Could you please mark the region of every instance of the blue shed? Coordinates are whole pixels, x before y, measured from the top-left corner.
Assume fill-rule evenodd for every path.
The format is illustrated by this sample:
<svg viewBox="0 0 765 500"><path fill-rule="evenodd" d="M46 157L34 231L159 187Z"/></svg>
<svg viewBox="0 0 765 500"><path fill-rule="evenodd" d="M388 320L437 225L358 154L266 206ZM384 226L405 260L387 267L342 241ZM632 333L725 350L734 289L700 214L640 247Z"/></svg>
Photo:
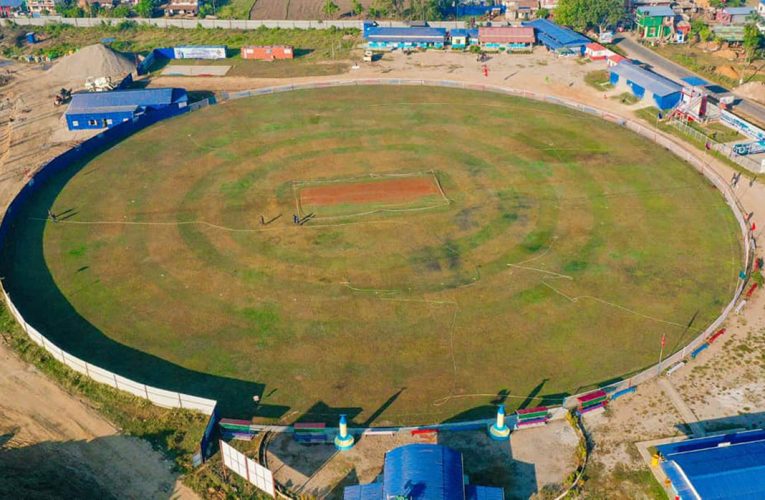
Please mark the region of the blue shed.
<svg viewBox="0 0 765 500"><path fill-rule="evenodd" d="M400 28L378 27L368 27L364 33L364 37L368 42L368 47L372 49L417 48L443 48L447 39L447 31L443 28L421 27L404 27Z"/></svg>
<svg viewBox="0 0 765 500"><path fill-rule="evenodd" d="M66 119L69 130L77 130L109 128L123 122L128 121L144 113L162 111L172 113L185 108L188 102L188 96L185 89L159 88L155 89L129 90L76 94L72 96L72 100L65 114Z"/></svg>
<svg viewBox="0 0 765 500"><path fill-rule="evenodd" d="M610 68L610 82L615 86L622 82L627 85L635 97L643 99L647 93L652 97L656 107L661 110L673 109L680 101L682 88L679 84L628 61L623 61Z"/></svg>
<svg viewBox="0 0 765 500"><path fill-rule="evenodd" d="M449 33L451 49L464 49L471 45L478 45L479 41L479 29L452 29Z"/></svg>
<svg viewBox="0 0 765 500"><path fill-rule="evenodd" d="M546 19L537 19L532 21L521 23L525 26L532 27L535 29L537 40L545 46L548 50L555 52L560 55L583 55L585 51L586 45L592 42L589 38L573 30L558 25Z"/></svg>
<svg viewBox="0 0 765 500"><path fill-rule="evenodd" d="M662 459L661 466L672 483L672 487L679 498L683 500L737 498L765 498L765 430L756 430L704 438L694 439L657 446L657 450Z"/></svg>
<svg viewBox="0 0 765 500"><path fill-rule="evenodd" d="M392 498L406 498L414 500L504 500L503 488L470 485L466 484L461 453L445 446L415 443L399 447L387 453L385 457L383 475L375 483L345 487L344 500L380 500Z"/></svg>

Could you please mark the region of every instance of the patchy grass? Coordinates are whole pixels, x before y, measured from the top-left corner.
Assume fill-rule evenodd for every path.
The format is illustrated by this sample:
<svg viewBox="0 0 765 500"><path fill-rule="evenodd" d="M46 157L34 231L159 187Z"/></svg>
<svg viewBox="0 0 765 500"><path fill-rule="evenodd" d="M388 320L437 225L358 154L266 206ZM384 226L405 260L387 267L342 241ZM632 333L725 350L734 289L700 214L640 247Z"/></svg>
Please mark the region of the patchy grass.
<svg viewBox="0 0 765 500"><path fill-rule="evenodd" d="M0 260L4 283L29 321L69 352L136 380L220 400L228 417L254 416L265 421L308 419L334 421L339 412L363 423L383 407L380 419L403 424L491 415L490 397L443 399L450 394L494 394L508 386L517 394L529 394L545 380L542 396L574 391L652 365L656 354L644 335L662 321L672 351L682 345L689 317L700 328L714 319L736 285L739 253L735 220L718 192L675 156L620 127L591 116L547 104L499 95L450 89L388 86L336 88L283 93L229 102L161 123L137 134L88 162L52 178L17 215L30 222L14 226ZM389 174L414 174L435 170L449 204L439 209L342 217L325 223L317 206L317 219L296 226L293 182ZM44 219L49 207L55 212L77 210L70 223L48 224ZM87 224L96 221L129 221L137 224ZM257 409L252 402L253 394L264 395ZM67 252L82 247L88 250L74 257Z"/></svg>
<svg viewBox="0 0 765 500"><path fill-rule="evenodd" d="M600 91L612 89L614 87L610 82L610 75L608 71L604 70L596 70L587 73L584 78L585 82L592 87Z"/></svg>
<svg viewBox="0 0 765 500"><path fill-rule="evenodd" d="M664 489L656 480L650 470L645 467L635 469L629 468L620 463L611 471L606 471L601 464L590 464L586 473L586 480L581 493L583 498L649 498L663 500L669 498Z"/></svg>
<svg viewBox="0 0 765 500"><path fill-rule="evenodd" d="M629 92L624 92L615 96L611 96L610 99L614 100L626 105L631 105L640 102L640 98Z"/></svg>

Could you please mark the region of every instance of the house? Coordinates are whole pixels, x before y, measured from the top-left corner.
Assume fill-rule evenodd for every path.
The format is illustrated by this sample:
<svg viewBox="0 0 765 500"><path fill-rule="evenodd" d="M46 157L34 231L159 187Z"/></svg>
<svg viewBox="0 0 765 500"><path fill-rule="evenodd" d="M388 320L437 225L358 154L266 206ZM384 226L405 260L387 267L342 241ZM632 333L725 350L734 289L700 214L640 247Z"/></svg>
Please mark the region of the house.
<svg viewBox="0 0 765 500"><path fill-rule="evenodd" d="M691 29L691 23L685 20L680 20L675 27L675 43L686 43L689 37Z"/></svg>
<svg viewBox="0 0 765 500"><path fill-rule="evenodd" d="M508 52L519 51L528 51L532 50L535 40L534 28L526 27L504 26L506 27L483 27L479 28L478 39L482 48L489 50L507 50Z"/></svg>
<svg viewBox="0 0 765 500"><path fill-rule="evenodd" d="M639 34L642 39L650 41L667 41L673 38L674 34L674 26L675 12L668 6L647 6L636 8L636 23Z"/></svg>
<svg viewBox="0 0 765 500"><path fill-rule="evenodd" d="M559 55L583 55L587 44L592 41L585 36L570 29L558 25L546 19L537 19L533 21L523 23L523 26L532 27L535 31L537 40L541 43L549 50Z"/></svg>
<svg viewBox="0 0 765 500"><path fill-rule="evenodd" d="M368 48L375 49L416 48L443 48L446 42L447 36L447 31L443 28L419 27L370 27L364 31L364 37L368 43Z"/></svg>
<svg viewBox="0 0 765 500"><path fill-rule="evenodd" d="M765 17L765 0L759 0L759 2L757 6L757 11L759 15Z"/></svg>
<svg viewBox="0 0 765 500"><path fill-rule="evenodd" d="M479 29L452 29L450 32L450 45L452 49L464 49L472 45L477 45L479 42Z"/></svg>
<svg viewBox="0 0 765 500"><path fill-rule="evenodd" d="M165 16L179 15L196 16L199 10L199 0L171 0L166 4L161 7L165 12Z"/></svg>
<svg viewBox="0 0 765 500"><path fill-rule="evenodd" d="M530 20L534 18L539 7L539 3L538 0L503 0L502 4L505 8L505 18L510 21L515 21Z"/></svg>
<svg viewBox="0 0 765 500"><path fill-rule="evenodd" d="M423 500L504 500L504 492L503 488L481 486L468 483L463 466L463 458L461 453L445 446L433 444L413 443L396 448L386 453L382 473L375 482L369 484L348 486L344 490L344 500L376 500L399 499Z"/></svg>
<svg viewBox="0 0 765 500"><path fill-rule="evenodd" d="M757 11L752 7L725 7L717 11L715 17L715 21L720 24L727 25L743 25L747 23L747 18Z"/></svg>
<svg viewBox="0 0 765 500"><path fill-rule="evenodd" d="M539 4L540 8L547 9L545 10L551 11L557 8L559 0L539 0Z"/></svg>
<svg viewBox="0 0 765 500"><path fill-rule="evenodd" d="M629 62L631 61L627 58L618 54L614 53L610 54L612 55L607 56L606 61L609 68L617 65L623 61L627 61Z"/></svg>
<svg viewBox="0 0 765 500"><path fill-rule="evenodd" d="M120 90L108 92L98 92L78 94L73 95L65 116L69 130L78 130L110 128L124 122L130 121L146 113L157 112L161 110L166 113L179 112L187 106L188 96L184 89L158 88L156 89L130 90Z"/></svg>
<svg viewBox="0 0 765 500"><path fill-rule="evenodd" d="M676 498L683 500L706 498L765 498L765 430L760 429L702 438L692 439L656 446L662 469L671 483Z"/></svg>
<svg viewBox="0 0 765 500"><path fill-rule="evenodd" d="M680 100L682 87L666 78L627 61L623 61L610 68L610 83L615 86L620 84L627 87L636 98L643 99L648 94L653 100L654 105L661 110L666 110L674 108Z"/></svg>
<svg viewBox="0 0 765 500"><path fill-rule="evenodd" d="M24 0L0 0L0 18L5 17L10 17L14 15L22 12L24 7Z"/></svg>
<svg viewBox="0 0 765 500"><path fill-rule="evenodd" d="M57 15L56 6L62 4L64 0L27 0L27 7L31 14L44 15Z"/></svg>
<svg viewBox="0 0 765 500"><path fill-rule="evenodd" d="M292 46L282 45L273 45L271 46L245 46L241 48L240 54L242 59L249 59L271 61L279 59L294 59L294 50Z"/></svg>
<svg viewBox="0 0 765 500"><path fill-rule="evenodd" d="M592 60L605 60L610 55L614 54L612 51L604 47L598 43L591 43L586 45L585 50L585 56Z"/></svg>

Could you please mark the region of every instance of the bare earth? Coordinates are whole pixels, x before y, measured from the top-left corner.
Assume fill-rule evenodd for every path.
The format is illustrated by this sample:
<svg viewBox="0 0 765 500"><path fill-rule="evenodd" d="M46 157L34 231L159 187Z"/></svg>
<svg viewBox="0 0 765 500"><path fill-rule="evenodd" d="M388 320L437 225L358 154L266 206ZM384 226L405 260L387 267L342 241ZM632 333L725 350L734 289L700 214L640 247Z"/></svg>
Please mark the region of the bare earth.
<svg viewBox="0 0 765 500"><path fill-rule="evenodd" d="M254 4L250 12L250 19L261 20L278 20L285 19L292 20L323 19L322 7L324 4L324 0L255 0ZM344 19L350 17L352 0L334 0L340 9L334 17ZM361 0L361 3L366 9L372 4L372 0Z"/></svg>
<svg viewBox="0 0 765 500"><path fill-rule="evenodd" d="M75 488L102 488L104 496L167 497L175 480L167 464L142 441L122 436L83 402L71 396L13 356L5 345L0 344L0 465L23 462L9 453L27 453L30 458L43 457L69 476L73 470L81 481L72 481ZM231 77L197 79L174 77L156 77L151 86L181 86L193 90L241 90L302 81L360 78L404 78L447 79L507 86L562 96L607 109L615 114L634 118L633 110L645 105L626 106L608 97L622 91L599 92L585 85L582 77L589 71L606 68L602 63L581 64L572 60L556 60L540 49L529 55L496 55L488 62L489 77L482 76L481 65L469 54L434 52L406 56L396 53L341 76L287 80ZM713 346L667 379L705 432L765 425L765 295L758 291L738 316L729 320L726 333ZM615 401L606 414L588 416L585 422L595 443L591 465L600 477L592 478L584 490L600 497L646 498L646 489L614 474L621 469L647 470L634 443L688 433L684 420L691 419L656 381L640 386L637 393ZM64 108L54 108L50 100L55 91L33 67L14 64L13 82L1 89L0 110L0 202L5 206L35 168L86 136L63 131L60 118ZM567 462L569 437L553 425L535 431L524 445L532 430L516 433L502 460L466 460L466 464L505 468L511 463L535 464L532 470L515 464L516 484L508 486L514 495L526 497L546 484L560 482L574 464ZM331 492L337 485L337 477L348 477L347 481L368 480L379 469L384 451L397 444L399 437L383 438L353 464L339 463L317 475L289 472L288 468L310 470L312 457L305 454L306 465L279 465L275 458L269 460L277 475L308 491ZM755 220L765 212L765 186L742 179L737 189L746 210L755 212ZM476 432L475 441L465 453L482 453L486 444ZM727 166L707 158L725 179L733 173ZM292 454L290 444L275 441L276 454ZM468 433L456 436L446 444L461 448L460 440L471 439ZM358 454L373 442L370 437L359 444ZM261 7L272 2L257 0ZM331 452L324 451L324 462ZM467 471L480 477L481 472Z"/></svg>

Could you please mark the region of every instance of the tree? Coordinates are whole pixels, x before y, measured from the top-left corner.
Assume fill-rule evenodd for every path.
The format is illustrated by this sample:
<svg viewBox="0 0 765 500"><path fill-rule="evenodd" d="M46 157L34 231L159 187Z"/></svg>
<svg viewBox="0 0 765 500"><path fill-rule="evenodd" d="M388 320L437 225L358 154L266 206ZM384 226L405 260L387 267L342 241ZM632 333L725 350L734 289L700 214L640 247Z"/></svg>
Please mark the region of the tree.
<svg viewBox="0 0 765 500"><path fill-rule="evenodd" d="M580 31L586 30L590 28L597 28L599 33L603 31L609 26L614 25L624 17L626 13L623 0L560 0L558 6L555 10L555 19L561 24L570 26Z"/></svg>
<svg viewBox="0 0 765 500"><path fill-rule="evenodd" d="M125 4L120 4L110 10L111 17L120 18L125 18L130 17L131 11L130 7Z"/></svg>
<svg viewBox="0 0 765 500"><path fill-rule="evenodd" d="M358 16L362 15L364 11L364 7L363 6L360 2L359 0L353 0L352 3L351 11L353 15Z"/></svg>
<svg viewBox="0 0 765 500"><path fill-rule="evenodd" d="M549 17L550 13L549 9L545 8L539 8L536 13L536 17L541 19L545 19Z"/></svg>
<svg viewBox="0 0 765 500"><path fill-rule="evenodd" d="M135 6L135 10L138 15L143 18L151 18L155 10L156 6L155 0L139 0L138 4Z"/></svg>
<svg viewBox="0 0 765 500"><path fill-rule="evenodd" d="M755 55L762 45L763 41L763 36L755 24L751 23L744 26L744 32L743 45L747 60L747 64L750 64Z"/></svg>
<svg viewBox="0 0 765 500"><path fill-rule="evenodd" d="M339 11L339 6L331 0L325 0L324 4L322 8L322 12L328 17L332 17Z"/></svg>

